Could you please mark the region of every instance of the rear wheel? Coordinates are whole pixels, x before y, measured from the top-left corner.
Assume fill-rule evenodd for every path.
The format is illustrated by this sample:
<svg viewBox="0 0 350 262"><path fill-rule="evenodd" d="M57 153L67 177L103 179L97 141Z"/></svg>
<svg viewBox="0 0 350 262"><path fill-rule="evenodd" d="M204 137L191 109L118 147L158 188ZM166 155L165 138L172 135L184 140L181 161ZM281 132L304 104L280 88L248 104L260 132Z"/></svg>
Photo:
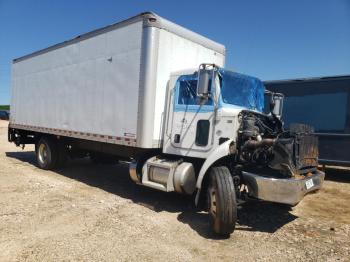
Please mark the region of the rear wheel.
<svg viewBox="0 0 350 262"><path fill-rule="evenodd" d="M36 144L35 148L36 150L36 157L38 166L43 169L48 170L54 169L57 165L58 161L58 149L56 141L54 139L47 137L42 137Z"/></svg>
<svg viewBox="0 0 350 262"><path fill-rule="evenodd" d="M210 173L210 178L207 194L208 203L209 221L213 231L217 234L226 236L230 234L234 231L235 225L237 218L237 211L236 194L234 185L232 177L228 168L224 166L219 167L215 167L211 168Z"/></svg>

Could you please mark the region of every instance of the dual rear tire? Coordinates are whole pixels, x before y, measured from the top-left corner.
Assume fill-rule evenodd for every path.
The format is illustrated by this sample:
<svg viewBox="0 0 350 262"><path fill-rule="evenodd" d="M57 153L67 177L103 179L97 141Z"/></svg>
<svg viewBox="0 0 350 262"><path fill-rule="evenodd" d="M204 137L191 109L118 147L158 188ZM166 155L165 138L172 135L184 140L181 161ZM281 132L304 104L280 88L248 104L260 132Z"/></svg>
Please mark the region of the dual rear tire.
<svg viewBox="0 0 350 262"><path fill-rule="evenodd" d="M63 166L66 161L67 157L67 154L66 149L64 144L51 137L46 136L42 136L37 142L35 146L36 157L37 163L39 167L45 170L50 170Z"/></svg>

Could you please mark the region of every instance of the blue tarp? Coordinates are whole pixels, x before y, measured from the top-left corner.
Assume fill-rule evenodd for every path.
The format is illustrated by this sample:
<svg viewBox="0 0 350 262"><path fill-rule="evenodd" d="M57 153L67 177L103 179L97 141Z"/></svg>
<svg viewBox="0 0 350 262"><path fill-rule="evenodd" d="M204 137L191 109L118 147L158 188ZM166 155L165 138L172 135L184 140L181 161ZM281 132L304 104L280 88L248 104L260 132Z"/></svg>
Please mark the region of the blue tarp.
<svg viewBox="0 0 350 262"><path fill-rule="evenodd" d="M262 82L257 78L233 72L220 68L219 73L222 79L221 88L221 98L223 103L228 104L244 107L252 110L256 110L262 112L264 107L264 96L265 88Z"/></svg>

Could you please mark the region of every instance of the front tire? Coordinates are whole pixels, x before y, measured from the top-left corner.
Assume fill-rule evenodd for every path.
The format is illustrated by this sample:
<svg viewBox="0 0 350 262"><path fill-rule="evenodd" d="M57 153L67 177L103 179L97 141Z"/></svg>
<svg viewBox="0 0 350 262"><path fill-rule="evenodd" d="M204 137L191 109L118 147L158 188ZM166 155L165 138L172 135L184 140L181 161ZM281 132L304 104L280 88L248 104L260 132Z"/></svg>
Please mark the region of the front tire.
<svg viewBox="0 0 350 262"><path fill-rule="evenodd" d="M237 209L236 194L234 185L232 177L228 168L224 166L219 167L215 167L211 168L210 173L209 184L207 192L209 220L211 227L215 233L221 235L226 236L230 234L234 231L237 218Z"/></svg>

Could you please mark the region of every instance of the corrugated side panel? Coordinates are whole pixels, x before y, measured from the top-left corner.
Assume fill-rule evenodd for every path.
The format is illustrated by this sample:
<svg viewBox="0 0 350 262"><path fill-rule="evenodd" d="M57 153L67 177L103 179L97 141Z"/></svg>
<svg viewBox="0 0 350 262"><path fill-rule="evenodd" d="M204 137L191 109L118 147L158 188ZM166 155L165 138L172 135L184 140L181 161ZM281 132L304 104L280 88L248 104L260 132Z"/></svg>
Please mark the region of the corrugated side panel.
<svg viewBox="0 0 350 262"><path fill-rule="evenodd" d="M118 137L129 137L136 138L137 113L142 31L142 21L140 21L55 50L13 64L12 75L12 90L11 123L31 126L51 128Z"/></svg>
<svg viewBox="0 0 350 262"><path fill-rule="evenodd" d="M165 96L167 83L170 77L170 73L186 69L197 69L201 63L214 63L222 67L224 66L225 56L210 49L165 30L160 30L159 37L158 68L157 66L157 86L156 93L155 114L153 138L156 144L160 139L161 123L162 114L164 111Z"/></svg>

